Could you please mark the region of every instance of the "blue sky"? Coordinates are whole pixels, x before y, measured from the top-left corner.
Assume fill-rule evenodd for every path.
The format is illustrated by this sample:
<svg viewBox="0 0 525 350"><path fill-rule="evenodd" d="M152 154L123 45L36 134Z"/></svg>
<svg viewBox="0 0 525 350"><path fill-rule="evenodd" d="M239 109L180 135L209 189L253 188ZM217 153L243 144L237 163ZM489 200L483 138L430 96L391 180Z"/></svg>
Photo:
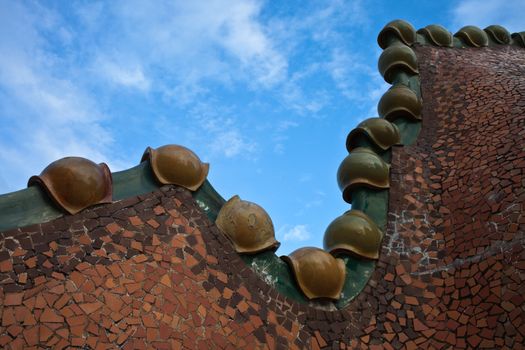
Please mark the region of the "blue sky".
<svg viewBox="0 0 525 350"><path fill-rule="evenodd" d="M376 65L380 50L376 43L377 34L388 21L397 18L408 20L417 28L436 22L454 32L467 23L484 27L490 24L502 24L510 31L525 30L522 15L525 11L525 2L520 0L502 1L303 1L214 0L200 1L0 1L0 194L25 188L29 176L39 173L47 164L61 157L73 155L107 163L114 172L137 165L145 148L172 143L188 146L210 165L209 180L226 199L235 194L261 205L269 212L282 245L277 254L286 254L301 246L320 246L326 225L350 207L342 199L335 180L337 167L346 154L345 141L347 133L365 118L376 116L377 101L388 87L377 71Z"/></svg>

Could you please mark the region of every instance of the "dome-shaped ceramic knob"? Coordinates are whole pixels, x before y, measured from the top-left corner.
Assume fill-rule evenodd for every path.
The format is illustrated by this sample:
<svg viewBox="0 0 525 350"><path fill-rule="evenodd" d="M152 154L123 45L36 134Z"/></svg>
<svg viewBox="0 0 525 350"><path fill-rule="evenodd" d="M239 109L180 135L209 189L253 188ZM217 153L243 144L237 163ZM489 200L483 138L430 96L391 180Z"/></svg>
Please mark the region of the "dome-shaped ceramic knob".
<svg viewBox="0 0 525 350"><path fill-rule="evenodd" d="M229 237L238 253L252 254L267 250L274 250L278 248L280 244L275 238L275 233L273 224L270 217L264 209L257 204L247 201L241 200L238 195L234 196L225 203L219 212L216 221L216 225Z"/></svg>
<svg viewBox="0 0 525 350"><path fill-rule="evenodd" d="M111 173L108 167L105 163L97 164L87 159L79 157L67 157L58 160L48 165L39 176L32 176L28 182L28 186L37 185L42 186L49 195L62 209L71 214L75 214L88 207L97 204L112 202L112 178Z"/></svg>
<svg viewBox="0 0 525 350"><path fill-rule="evenodd" d="M346 271L344 261L333 257L332 255L321 249L312 247L305 247L294 251L288 256L281 257L291 268L300 289L308 299L313 299L324 298L338 300L340 296L344 283L346 275Z"/></svg>
<svg viewBox="0 0 525 350"><path fill-rule="evenodd" d="M338 185L343 194L343 198L346 202L351 203L352 199L351 193L354 188L361 186L377 189L385 189L389 188L389 165L384 161L375 153L369 149L361 147L353 150L343 161L339 167L337 174Z"/></svg>
<svg viewBox="0 0 525 350"><path fill-rule="evenodd" d="M160 184L173 184L181 186L193 191L197 190L203 183L206 179L209 169L209 163L202 163L198 156L192 151L185 147L177 145L167 145L154 149L148 147L145 151L141 161L149 160L155 177Z"/></svg>
<svg viewBox="0 0 525 350"><path fill-rule="evenodd" d="M393 86L383 94L378 104L378 112L380 116L390 121L392 121L398 118L403 117L414 120L421 120L421 113L422 105L421 101L411 89L404 85L400 84Z"/></svg>
<svg viewBox="0 0 525 350"><path fill-rule="evenodd" d="M405 44L411 46L416 40L416 32L413 26L409 23L405 21L399 19L390 22L383 28L379 34L377 39L379 46L384 50L390 43L391 38L395 37Z"/></svg>
<svg viewBox="0 0 525 350"><path fill-rule="evenodd" d="M392 146L401 143L400 133L398 127L394 124L385 119L379 118L370 118L359 123L357 127L350 132L346 141L346 147L349 152L358 147L357 140L359 135L365 135L376 145L383 150L386 150Z"/></svg>
<svg viewBox="0 0 525 350"><path fill-rule="evenodd" d="M486 33L478 27L474 26L466 26L462 28L453 36L460 38L466 45L474 47L481 47L488 46L488 37Z"/></svg>
<svg viewBox="0 0 525 350"><path fill-rule="evenodd" d="M511 36L513 40L513 42L517 44L518 46L525 47L525 31L521 32L517 32L512 34Z"/></svg>
<svg viewBox="0 0 525 350"><path fill-rule="evenodd" d="M401 71L413 75L418 74L417 59L413 50L409 46L398 43L388 46L382 53L378 62L378 68L380 73L388 83L392 83L395 77L396 73Z"/></svg>
<svg viewBox="0 0 525 350"><path fill-rule="evenodd" d="M370 259L378 259L381 245L382 233L375 223L364 213L358 210L350 210L330 223L326 230L324 237L324 248L332 254L347 253Z"/></svg>
<svg viewBox="0 0 525 350"><path fill-rule="evenodd" d="M505 45L510 43L511 39L511 35L510 34L504 27L497 25L491 25L487 27L484 30L493 41L499 44Z"/></svg>
<svg viewBox="0 0 525 350"><path fill-rule="evenodd" d="M431 43L436 46L445 47L453 47L453 37L451 33L443 27L439 25L429 25L417 31L417 33L421 34Z"/></svg>

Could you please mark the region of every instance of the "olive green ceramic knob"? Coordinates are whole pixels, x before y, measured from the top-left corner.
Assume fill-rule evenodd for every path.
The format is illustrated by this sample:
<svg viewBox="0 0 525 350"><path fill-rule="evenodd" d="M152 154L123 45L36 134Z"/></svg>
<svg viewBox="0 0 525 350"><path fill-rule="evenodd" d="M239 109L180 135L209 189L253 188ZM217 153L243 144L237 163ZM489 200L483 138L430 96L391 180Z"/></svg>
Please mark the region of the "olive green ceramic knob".
<svg viewBox="0 0 525 350"><path fill-rule="evenodd" d="M487 27L484 30L492 40L498 44L500 44L504 45L509 44L511 40L511 36L509 32L503 27L498 25L491 25Z"/></svg>
<svg viewBox="0 0 525 350"><path fill-rule="evenodd" d="M300 289L308 299L317 299L321 298L339 300L346 276L345 264L342 259L335 258L327 252L319 248L309 247L304 247L294 251L288 256L280 256L291 268Z"/></svg>
<svg viewBox="0 0 525 350"><path fill-rule="evenodd" d="M453 47L453 37L451 33L443 27L439 25L429 25L416 32L422 35L432 44L436 46L445 47Z"/></svg>
<svg viewBox="0 0 525 350"><path fill-rule="evenodd" d="M417 60L416 56L413 50L409 47L400 43L396 43L387 47L382 53L378 62L378 69L381 74L388 83L392 83L397 73L401 71L411 75L414 75L418 73Z"/></svg>
<svg viewBox="0 0 525 350"><path fill-rule="evenodd" d="M381 245L382 233L376 224L364 213L358 210L350 210L330 223L326 230L324 237L324 248L332 254L346 253L352 255L356 255L364 258L373 259L378 259Z"/></svg>
<svg viewBox="0 0 525 350"><path fill-rule="evenodd" d="M238 195L234 196L225 203L219 212L216 220L216 224L220 230L224 232L228 238L232 241L234 247L238 253L253 254L268 250L274 250L278 248L280 244L275 238L275 233L273 224L270 217L264 209L257 204L247 201L241 200Z"/></svg>
<svg viewBox="0 0 525 350"><path fill-rule="evenodd" d="M193 152L185 147L177 145L167 145L154 149L148 147L143 154L141 161L149 160L155 177L160 184L173 184L181 186L193 191L197 190L206 179L209 169L209 163L202 163L198 156Z"/></svg>
<svg viewBox="0 0 525 350"><path fill-rule="evenodd" d="M350 153L354 148L358 147L357 143L359 135L365 135L376 145L383 150L386 150L392 146L401 143L400 133L398 127L394 124L385 119L379 118L370 118L359 123L357 127L350 132L346 141L346 148Z"/></svg>
<svg viewBox="0 0 525 350"><path fill-rule="evenodd" d="M377 40L379 45L382 49L386 49L391 42L392 38L397 38L406 45L411 46L416 40L416 32L413 26L409 23L403 20L398 19L390 22L382 29L378 36Z"/></svg>
<svg viewBox="0 0 525 350"><path fill-rule="evenodd" d="M488 46L488 37L486 33L478 27L474 26L466 26L462 28L453 36L460 38L466 45L474 47L483 47Z"/></svg>
<svg viewBox="0 0 525 350"><path fill-rule="evenodd" d="M525 31L521 32L517 32L512 34L511 36L513 40L513 42L517 44L518 46L525 47Z"/></svg>
<svg viewBox="0 0 525 350"><path fill-rule="evenodd" d="M112 177L108 166L104 163L97 164L87 159L79 157L67 157L58 160L52 163L45 168L39 176L32 176L28 182L28 186L38 185L42 186L55 203L67 212L71 214L75 214L88 207L97 204L112 202Z"/></svg>
<svg viewBox="0 0 525 350"><path fill-rule="evenodd" d="M422 105L421 101L411 89L404 85L400 84L393 86L383 94L378 104L378 112L380 116L390 121L394 120L401 117L405 117L412 120L421 120L421 113Z"/></svg>
<svg viewBox="0 0 525 350"><path fill-rule="evenodd" d="M359 186L363 186L375 189L385 189L389 188L389 165L370 149L360 147L353 150L343 161L339 167L337 174L338 185L343 194L343 198L347 203L352 203L352 190Z"/></svg>

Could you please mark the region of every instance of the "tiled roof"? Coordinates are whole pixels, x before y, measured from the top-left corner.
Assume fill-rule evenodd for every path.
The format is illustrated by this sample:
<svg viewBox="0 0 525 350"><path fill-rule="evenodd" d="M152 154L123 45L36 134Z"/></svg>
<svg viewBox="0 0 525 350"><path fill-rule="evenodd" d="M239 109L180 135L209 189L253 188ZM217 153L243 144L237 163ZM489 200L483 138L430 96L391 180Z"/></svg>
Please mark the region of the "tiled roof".
<svg viewBox="0 0 525 350"><path fill-rule="evenodd" d="M416 31L409 23L397 20L386 25L377 39L384 51L379 61L379 71L392 86L379 101L378 117L365 121L350 133L346 144L349 153L337 173L344 200L352 204L352 210L336 218L326 231L325 250L305 247L280 260L274 253L273 228L262 208L236 198L228 205L205 178L209 169L191 150L173 145L147 151L138 167L111 174L105 166L73 157L53 163L23 191L0 196L0 296L1 304L0 347L8 347L159 348L321 348L518 348L524 344L523 285L525 226L525 85L524 32L510 35L503 27L464 27L454 35L434 24ZM79 190L74 192L60 190L66 184Z"/></svg>

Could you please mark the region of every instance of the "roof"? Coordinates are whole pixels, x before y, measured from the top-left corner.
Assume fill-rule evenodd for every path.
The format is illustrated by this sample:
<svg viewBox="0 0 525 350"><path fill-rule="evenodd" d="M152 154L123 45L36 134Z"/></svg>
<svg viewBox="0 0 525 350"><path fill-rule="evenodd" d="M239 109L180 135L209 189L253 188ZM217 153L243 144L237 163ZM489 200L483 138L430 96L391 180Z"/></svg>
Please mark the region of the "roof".
<svg viewBox="0 0 525 350"><path fill-rule="evenodd" d="M377 106L381 120L360 124L349 136L349 153L339 170L339 184L353 210L345 215L334 213L339 223L327 231L326 249L344 261L344 281L337 299L311 297L310 282L314 285L333 272L323 272L321 261L329 252L291 255L283 261L272 250L240 255L231 243L231 236L213 224L225 202L208 181L194 180L207 172L199 159L179 149L166 155L167 166L159 166L151 155L134 168L108 175L103 165L81 161L92 176L59 163L78 177L59 176L55 189L49 166L28 189L0 196L1 245L0 250L0 297L3 304L0 346L65 346L174 347L240 348L261 345L290 347L361 346L422 347L515 347L523 343L522 292L524 262L525 84L524 33L510 34L496 25L482 30L468 25L453 35L435 24L416 31L410 24L399 20L387 24L377 39L383 51L378 68L391 86ZM378 259L360 255L363 242L352 238L360 234L381 239L375 248ZM68 197L81 192L59 187L69 181L88 184L80 199ZM86 205L76 214L61 199ZM157 174L164 169L182 169L172 177ZM180 168L181 158L194 160L189 170ZM195 191L188 189L195 181L202 185Z"/></svg>

